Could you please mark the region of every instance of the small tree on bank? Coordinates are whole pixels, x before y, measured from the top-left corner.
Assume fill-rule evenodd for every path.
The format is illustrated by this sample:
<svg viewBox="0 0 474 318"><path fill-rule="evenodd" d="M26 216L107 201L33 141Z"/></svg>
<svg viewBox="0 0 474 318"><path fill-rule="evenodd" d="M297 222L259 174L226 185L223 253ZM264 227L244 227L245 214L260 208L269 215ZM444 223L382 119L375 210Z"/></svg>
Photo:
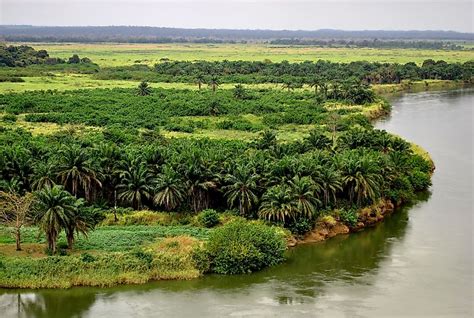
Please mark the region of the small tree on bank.
<svg viewBox="0 0 474 318"><path fill-rule="evenodd" d="M27 193L22 196L17 193L13 192L6 192L0 191L0 217L1 223L9 227L13 227L14 228L16 243L16 250L21 252L21 228L28 223L29 219L28 214L32 205L34 201L34 197L31 193Z"/></svg>

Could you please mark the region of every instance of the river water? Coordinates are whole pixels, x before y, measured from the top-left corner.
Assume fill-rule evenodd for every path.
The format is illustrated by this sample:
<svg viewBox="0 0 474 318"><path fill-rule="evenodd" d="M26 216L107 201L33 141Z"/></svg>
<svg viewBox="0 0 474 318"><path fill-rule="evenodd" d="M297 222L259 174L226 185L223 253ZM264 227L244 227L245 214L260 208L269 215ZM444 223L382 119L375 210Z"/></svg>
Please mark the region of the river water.
<svg viewBox="0 0 474 318"><path fill-rule="evenodd" d="M430 192L422 195L417 203L410 207L405 207L375 227L353 235L337 237L322 243L300 246L291 251L288 261L279 266L251 275L231 276L212 275L189 281L162 281L139 286L122 286L107 289L87 288L75 288L68 290L0 290L0 317L9 317L256 317L436 317L473 317L473 125L474 89L445 92L429 92L406 94L394 99L391 117L379 122L377 127L397 134L424 147L432 156L437 166Z"/></svg>

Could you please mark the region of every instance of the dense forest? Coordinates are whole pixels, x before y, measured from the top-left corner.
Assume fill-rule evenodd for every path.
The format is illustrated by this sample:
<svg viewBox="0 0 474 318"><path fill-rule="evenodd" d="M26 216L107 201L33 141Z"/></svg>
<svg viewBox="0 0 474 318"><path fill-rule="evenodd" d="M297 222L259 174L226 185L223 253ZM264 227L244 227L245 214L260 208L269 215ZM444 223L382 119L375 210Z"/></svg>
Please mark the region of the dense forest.
<svg viewBox="0 0 474 318"><path fill-rule="evenodd" d="M305 45L325 47L347 47L370 48L409 48L424 49L447 50L460 50L464 49L462 46L454 42L444 41L429 41L419 40L415 41L405 40L380 40L376 39L370 40L321 40L319 39L313 40L293 38L294 39L278 39L269 41L268 43L274 45Z"/></svg>
<svg viewBox="0 0 474 318"><path fill-rule="evenodd" d="M166 59L152 67L145 65L138 64L127 66L100 68L87 57L80 58L76 53L67 60L50 57L47 51L43 50L37 51L28 46L8 46L2 45L0 49L0 66L9 66L0 70L7 81L15 81L18 77L45 75L52 75L48 72L55 70L62 71L54 65L69 65L63 69L72 72L93 74L94 78L102 80L146 80L152 82L174 82L197 83L200 88L202 84L237 83L253 84L258 83L285 83L290 88L300 87L304 84L315 86L321 86L322 91L328 91L329 82L338 82L331 85L341 85L345 82L353 82L369 84L384 84L399 83L403 80L409 80L413 81L430 79L449 80L462 80L471 83L474 73L474 62L470 61L463 63L448 63L442 60L436 61L430 59L424 61L421 66L414 63L399 64L395 63L378 63L364 62L338 63L320 60L316 62L307 61L299 63L290 63L286 61L274 63L269 60L259 61L179 61L170 61ZM49 67L30 70L24 67L34 64L41 64ZM16 70L12 67L21 67Z"/></svg>
<svg viewBox="0 0 474 318"><path fill-rule="evenodd" d="M431 79L472 81L474 73L474 62L456 63L447 63L443 61L426 60L420 67L414 63L400 64L362 62L337 63L320 60L316 62L288 63L290 62L273 63L269 61L217 61L213 62L205 61L190 62L184 61L171 62L167 61L157 64L152 68L145 65L137 65L125 67L105 68L93 76L99 79L119 79L124 80L129 79L140 80L144 79L156 82L193 82L198 81L209 82L212 77L219 77L219 81L226 83L276 83L311 84L315 81L323 82L332 81L343 81L352 80L372 84L380 84L399 83L403 80L418 80Z"/></svg>
<svg viewBox="0 0 474 318"><path fill-rule="evenodd" d="M73 55L67 60L54 57L50 57L46 50L38 50L38 51L31 47L26 45L14 46L7 46L0 43L0 67L4 66L11 67L22 67L35 64L41 64L52 65L69 63L67 64L78 64L83 63L88 64L92 63L90 59L86 58L81 58L76 54Z"/></svg>
<svg viewBox="0 0 474 318"><path fill-rule="evenodd" d="M125 131L120 132L121 138L104 133L92 133L82 136L71 131L50 136L34 136L21 130L2 130L0 137L0 190L21 193L54 189L54 185L60 185L77 198L84 198L89 205L106 208L117 204L139 210L145 208L172 211L191 211L195 213L210 208L221 210L236 209L246 218L260 218L280 223L298 233L304 233L312 228L313 221L324 211L338 207L345 213L342 217L350 224L357 221L356 209L385 197L398 204L410 200L415 191L426 189L430 184L431 164L411 151L408 143L385 132L350 125L334 134L331 128L314 130L301 141L280 144L274 131L266 131L253 141L194 139L165 139L156 133L129 134Z"/></svg>
<svg viewBox="0 0 474 318"><path fill-rule="evenodd" d="M461 40L474 41L473 33L463 33L451 31L384 31L380 30L368 31L349 31L325 29L313 31L269 30L243 30L221 29L191 29L156 27L122 26L105 26L101 27L95 26L80 27L34 26L6 26L0 26L0 36L9 41L42 41L75 42L153 42L165 38L174 38L191 40L206 39L232 41L255 41L285 39L295 39L308 40L321 39L325 40L336 39L344 39L417 40Z"/></svg>

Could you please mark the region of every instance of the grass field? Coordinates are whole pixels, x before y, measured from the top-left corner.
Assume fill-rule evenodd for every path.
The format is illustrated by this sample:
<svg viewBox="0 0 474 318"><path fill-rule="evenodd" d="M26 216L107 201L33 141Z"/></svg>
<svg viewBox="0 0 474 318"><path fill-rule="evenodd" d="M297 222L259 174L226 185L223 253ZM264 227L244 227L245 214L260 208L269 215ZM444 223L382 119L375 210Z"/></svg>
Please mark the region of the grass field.
<svg viewBox="0 0 474 318"><path fill-rule="evenodd" d="M65 58L69 57L73 54L78 54L82 57L88 57L101 66L111 66L130 65L136 63L141 63L152 65L164 58L172 60L250 60L261 61L267 59L276 62L287 60L291 62L301 62L307 60L314 61L322 59L337 62L345 62L358 61L402 63L412 62L421 63L426 59L443 60L450 62L463 62L474 59L474 51L421 50L417 49L382 49L360 48L321 48L309 46L283 46L259 44L126 44L122 43L92 44L76 43L72 44L56 43L28 43L36 49L46 49L51 56Z"/></svg>
<svg viewBox="0 0 474 318"><path fill-rule="evenodd" d="M0 82L0 93L9 93L39 90L57 90L61 91L68 90L106 88L133 88L138 86L139 81L123 80L99 80L92 78L92 75L84 74L64 74L58 73L53 76L23 77L24 82ZM414 82L421 84L416 86L420 88L437 88L435 87L444 88L457 87L461 84L452 81L425 80L418 82ZM157 83L150 83L151 88L180 89L189 89L194 90L198 89L197 84L187 83L170 83L161 82ZM382 85L373 85L374 89L379 93L390 93L405 89L401 84L384 84ZM283 89L282 84L264 83L262 84L244 84L246 88L256 89L263 88ZM224 83L219 85L219 89L231 89L235 87L235 83ZM313 90L313 88L304 85L302 89ZM204 89L209 88L204 84Z"/></svg>
<svg viewBox="0 0 474 318"><path fill-rule="evenodd" d="M69 90L84 89L107 88L119 87L122 88L128 88L137 87L140 81L110 80L100 80L94 79L91 75L83 74L64 74L58 73L53 76L23 77L24 82L0 82L0 93L22 92L32 90ZM158 83L150 83L150 87L161 88L191 89L195 90L198 89L197 85L190 83L169 83L162 82ZM244 86L251 88L284 88L279 84L269 84L249 84ZM227 89L234 88L235 84L220 84L218 89ZM205 84L203 88L207 88Z"/></svg>

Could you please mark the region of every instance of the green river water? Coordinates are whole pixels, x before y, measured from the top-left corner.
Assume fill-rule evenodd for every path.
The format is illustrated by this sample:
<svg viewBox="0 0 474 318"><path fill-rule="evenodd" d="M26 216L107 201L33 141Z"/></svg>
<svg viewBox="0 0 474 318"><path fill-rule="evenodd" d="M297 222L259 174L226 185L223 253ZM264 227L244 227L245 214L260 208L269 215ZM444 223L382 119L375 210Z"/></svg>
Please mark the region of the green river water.
<svg viewBox="0 0 474 318"><path fill-rule="evenodd" d="M405 94L393 99L393 110L390 117L377 123L377 127L397 134L424 147L432 156L436 165L432 188L429 193L422 194L416 204L404 207L375 227L356 234L340 236L322 243L299 246L291 250L286 263L252 275L228 276L209 275L192 281L162 281L136 286L122 286L104 289L92 288L75 288L68 290L0 290L0 317L207 317L473 317L473 125L474 89L465 89L451 92L428 92Z"/></svg>

